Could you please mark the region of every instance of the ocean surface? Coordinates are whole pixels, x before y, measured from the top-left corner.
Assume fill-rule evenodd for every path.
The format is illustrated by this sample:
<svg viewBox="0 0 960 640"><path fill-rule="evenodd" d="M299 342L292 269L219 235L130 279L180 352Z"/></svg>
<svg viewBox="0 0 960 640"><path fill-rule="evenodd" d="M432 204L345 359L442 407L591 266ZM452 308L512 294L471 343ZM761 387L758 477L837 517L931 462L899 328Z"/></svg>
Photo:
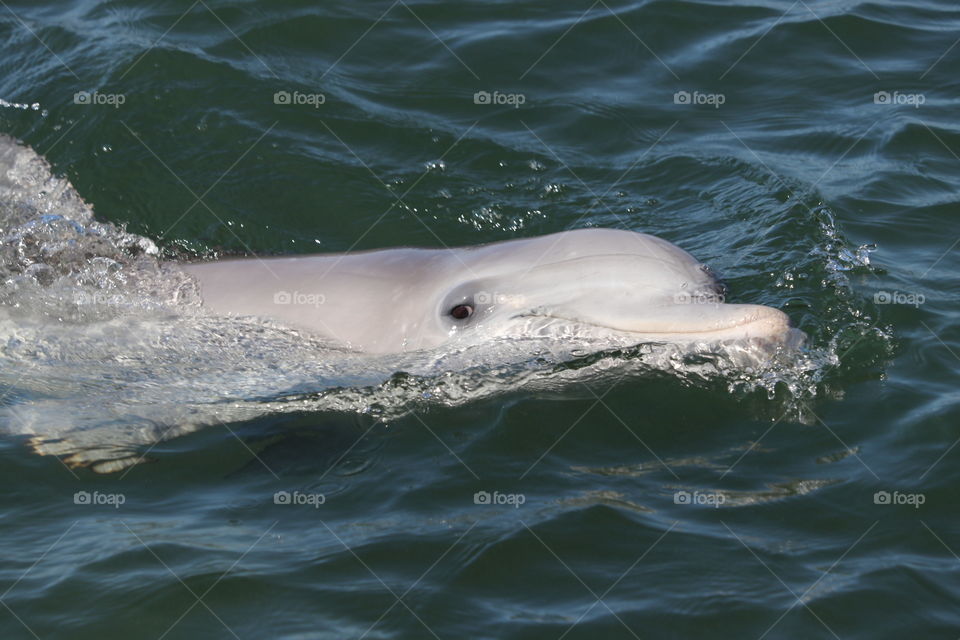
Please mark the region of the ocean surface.
<svg viewBox="0 0 960 640"><path fill-rule="evenodd" d="M884 2L798 0L529 2L161 0L0 1L0 132L33 148L60 179L48 180L38 159L27 188L0 207L0 638L88 638L957 638L960 634L960 308L960 122L960 5L944 0ZM728 300L780 307L810 339L795 363L762 377L631 371L632 352L578 353L506 366L451 360L418 372L399 362L361 370L278 328L170 320L152 306L181 292L163 261L483 243L586 227L624 228L663 236L712 266L729 287Z"/></svg>

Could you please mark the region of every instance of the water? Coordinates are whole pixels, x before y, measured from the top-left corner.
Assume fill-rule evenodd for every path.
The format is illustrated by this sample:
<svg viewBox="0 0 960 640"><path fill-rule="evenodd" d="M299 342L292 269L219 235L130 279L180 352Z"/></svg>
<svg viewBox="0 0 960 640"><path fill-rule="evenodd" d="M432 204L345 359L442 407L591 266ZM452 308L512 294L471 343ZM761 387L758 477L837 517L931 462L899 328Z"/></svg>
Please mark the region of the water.
<svg viewBox="0 0 960 640"><path fill-rule="evenodd" d="M573 638L584 637L957 637L960 624L956 472L957 269L954 179L960 140L955 118L960 11L948 2L660 2L531 4L160 2L9 2L0 19L0 131L31 144L92 205L96 218L82 219L84 206L48 184L4 204L2 384L0 626L4 637L403 637ZM171 294L187 310L190 296L160 265L168 259L481 243L587 226L619 227L654 233L687 249L723 276L732 300L781 307L810 337L810 352L772 380L627 371L637 352L567 354L561 363L442 361L414 372L398 363L350 370L279 327L174 322L158 310ZM70 466L71 455L131 444L151 461L104 474ZM29 428L55 452L59 435L70 454L35 455Z"/></svg>

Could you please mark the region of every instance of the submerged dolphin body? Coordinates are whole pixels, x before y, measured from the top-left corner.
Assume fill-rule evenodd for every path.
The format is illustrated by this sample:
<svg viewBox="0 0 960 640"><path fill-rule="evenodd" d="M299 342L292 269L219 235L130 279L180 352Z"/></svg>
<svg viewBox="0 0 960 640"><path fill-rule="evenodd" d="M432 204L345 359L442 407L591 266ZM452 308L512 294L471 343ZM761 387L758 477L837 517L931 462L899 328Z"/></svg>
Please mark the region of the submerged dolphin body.
<svg viewBox="0 0 960 640"><path fill-rule="evenodd" d="M749 341L783 345L793 333L787 315L773 308L759 305L723 303L722 289L706 267L677 246L648 234L610 229L583 229L471 247L439 249L403 248L317 256L230 260L184 265L184 269L199 282L203 304L214 313L264 317L323 336L348 348L367 353L397 353L509 337L602 339L620 345L645 343L700 344Z"/></svg>

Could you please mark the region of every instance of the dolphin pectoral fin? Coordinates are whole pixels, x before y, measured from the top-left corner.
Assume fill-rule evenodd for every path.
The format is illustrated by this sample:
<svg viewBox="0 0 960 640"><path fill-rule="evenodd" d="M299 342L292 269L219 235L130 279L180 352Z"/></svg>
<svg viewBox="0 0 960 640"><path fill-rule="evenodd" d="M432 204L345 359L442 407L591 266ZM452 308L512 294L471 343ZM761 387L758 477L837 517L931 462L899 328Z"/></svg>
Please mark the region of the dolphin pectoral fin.
<svg viewBox="0 0 960 640"><path fill-rule="evenodd" d="M86 447L69 439L57 438L53 439L34 436L27 443L28 447L36 454L54 456L60 459L62 463L71 469L89 468L96 473L113 473L144 462L152 460L129 447L104 445L96 447Z"/></svg>

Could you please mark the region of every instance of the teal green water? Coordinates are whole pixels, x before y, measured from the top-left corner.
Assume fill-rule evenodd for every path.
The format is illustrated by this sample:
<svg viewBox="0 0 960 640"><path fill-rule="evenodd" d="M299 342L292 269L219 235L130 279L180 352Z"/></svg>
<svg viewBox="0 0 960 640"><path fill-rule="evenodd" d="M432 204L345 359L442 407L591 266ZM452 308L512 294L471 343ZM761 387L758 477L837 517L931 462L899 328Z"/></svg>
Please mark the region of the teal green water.
<svg viewBox="0 0 960 640"><path fill-rule="evenodd" d="M0 131L28 142L93 205L98 218L155 240L169 257L475 244L587 226L619 227L654 233L687 249L724 276L734 300L781 307L835 363L823 363L802 393L742 391L663 377L575 385L561 392L506 391L453 406L437 401L383 424L364 412L298 411L212 426L154 447L152 462L112 476L69 470L54 457L33 455L20 437L0 437L0 635L5 638L634 638L956 638L960 632L958 314L959 10L953 2L656 1L576 3L302 2L87 0L38 3L8 0L0 11ZM77 491L123 498L123 505L74 504ZM324 497L324 504L274 504L277 492ZM475 504L475 493L497 491L523 504ZM25 401L11 381L3 404ZM4 335L3 359L22 345Z"/></svg>

